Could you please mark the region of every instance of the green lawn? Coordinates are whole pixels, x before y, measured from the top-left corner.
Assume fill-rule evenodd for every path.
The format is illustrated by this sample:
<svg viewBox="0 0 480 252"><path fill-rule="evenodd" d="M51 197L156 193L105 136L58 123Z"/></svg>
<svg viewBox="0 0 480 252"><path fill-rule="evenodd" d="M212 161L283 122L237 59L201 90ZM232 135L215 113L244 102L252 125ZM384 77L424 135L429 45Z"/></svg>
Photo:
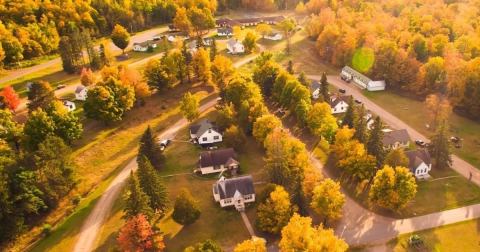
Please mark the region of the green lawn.
<svg viewBox="0 0 480 252"><path fill-rule="evenodd" d="M427 136L432 135L432 132L425 127L427 110L423 102L404 97L388 91L383 92L364 92L364 95L409 125L413 127L421 133ZM453 152L476 167L480 169L480 123L468 119L453 113L449 119L451 135L458 136L463 139L463 146L459 149L454 148Z"/></svg>
<svg viewBox="0 0 480 252"><path fill-rule="evenodd" d="M413 233L419 235L426 245L424 250L420 250L409 248L408 243L408 238L413 234L404 234L393 240L388 243L388 247L395 252L414 251L434 251L443 252L441 251L449 252L447 251L457 252L480 251L480 219L477 219L445 226L437 228Z"/></svg>

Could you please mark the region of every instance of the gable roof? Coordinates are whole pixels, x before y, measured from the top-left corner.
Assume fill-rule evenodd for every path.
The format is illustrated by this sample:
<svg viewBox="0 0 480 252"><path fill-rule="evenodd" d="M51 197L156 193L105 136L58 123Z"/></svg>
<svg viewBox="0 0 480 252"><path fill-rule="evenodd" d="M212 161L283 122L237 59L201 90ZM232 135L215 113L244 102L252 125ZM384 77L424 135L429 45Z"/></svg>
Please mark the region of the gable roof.
<svg viewBox="0 0 480 252"><path fill-rule="evenodd" d="M218 28L217 31L217 33L229 34L233 34L233 28L231 27L221 27L223 28Z"/></svg>
<svg viewBox="0 0 480 252"><path fill-rule="evenodd" d="M238 44L242 44L240 42L233 38L232 38L227 41L227 45L233 48L234 47Z"/></svg>
<svg viewBox="0 0 480 252"><path fill-rule="evenodd" d="M227 18L223 18L221 19L217 19L216 21L216 25L219 26L232 26L239 25L239 22L235 21L237 20L234 20Z"/></svg>
<svg viewBox="0 0 480 252"><path fill-rule="evenodd" d="M349 94L348 96L344 95L339 95L341 96L333 96L331 101L330 104L332 108L334 107L343 101L344 102L348 104L348 100L349 100L351 96Z"/></svg>
<svg viewBox="0 0 480 252"><path fill-rule="evenodd" d="M310 91L313 92L318 89L320 89L321 86L319 81L314 81L316 80L312 81L310 87Z"/></svg>
<svg viewBox="0 0 480 252"><path fill-rule="evenodd" d="M395 130L384 132L384 136L382 141L384 146L387 146L395 144L397 142L404 143L408 143L406 142L410 141L410 137L406 129L402 129L400 130Z"/></svg>
<svg viewBox="0 0 480 252"><path fill-rule="evenodd" d="M81 92L87 88L83 85L78 85L75 90L75 94L76 92L77 94Z"/></svg>
<svg viewBox="0 0 480 252"><path fill-rule="evenodd" d="M201 153L200 156L199 164L200 168L205 167L217 166L222 165L227 165L237 163L238 165L238 161L236 159L236 154L233 148L226 148L228 149L223 149L211 151L206 151Z"/></svg>
<svg viewBox="0 0 480 252"><path fill-rule="evenodd" d="M406 151L405 153L409 160L409 169L414 173L416 168L423 162L428 165L431 165L431 157L429 153L426 149L420 149L416 150Z"/></svg>
<svg viewBox="0 0 480 252"><path fill-rule="evenodd" d="M252 176L248 175L234 178L226 179L222 177L216 184L217 189L220 196L220 199L233 198L237 192L243 195L255 194Z"/></svg>
<svg viewBox="0 0 480 252"><path fill-rule="evenodd" d="M207 119L203 119L198 123L190 127L190 133L193 134L197 135L198 137L202 135L207 131L210 129L217 131L217 130L214 124Z"/></svg>

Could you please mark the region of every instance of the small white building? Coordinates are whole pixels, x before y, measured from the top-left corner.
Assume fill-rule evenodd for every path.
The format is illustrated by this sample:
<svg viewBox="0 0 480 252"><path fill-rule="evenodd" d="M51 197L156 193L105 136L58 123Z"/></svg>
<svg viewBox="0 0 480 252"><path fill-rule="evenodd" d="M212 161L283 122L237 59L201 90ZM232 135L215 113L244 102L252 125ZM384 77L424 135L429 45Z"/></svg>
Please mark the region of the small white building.
<svg viewBox="0 0 480 252"><path fill-rule="evenodd" d="M87 97L88 89L88 88L82 85L78 85L75 90L75 99L79 101L85 101Z"/></svg>
<svg viewBox="0 0 480 252"><path fill-rule="evenodd" d="M71 112L75 111L76 107L76 104L74 102L66 100L63 100L62 102L64 107L69 111L67 112Z"/></svg>
<svg viewBox="0 0 480 252"><path fill-rule="evenodd" d="M237 155L233 149L234 148L223 149L210 151L205 151L201 153L199 158L197 171L199 171L203 174L219 173L221 172L230 171L234 176L239 168L239 163L237 160Z"/></svg>
<svg viewBox="0 0 480 252"><path fill-rule="evenodd" d="M417 179L426 179L430 178L429 171L431 171L432 165L431 158L427 150L425 149L421 149L419 150L413 150L405 152L409 160L409 167L410 171L414 174Z"/></svg>
<svg viewBox="0 0 480 252"><path fill-rule="evenodd" d="M320 82L316 81L312 81L311 85L310 86L310 90L312 97L312 99L316 100L317 99L320 97L320 89L321 85Z"/></svg>
<svg viewBox="0 0 480 252"><path fill-rule="evenodd" d="M410 142L410 137L406 129L396 130L384 129L383 132L383 139L382 141L384 149L387 150L402 148L406 148L409 146Z"/></svg>
<svg viewBox="0 0 480 252"><path fill-rule="evenodd" d="M227 41L227 47L228 53L233 54L241 54L245 52L245 49L243 44L239 41L233 38L232 38Z"/></svg>
<svg viewBox="0 0 480 252"><path fill-rule="evenodd" d="M207 144L211 144L219 142L222 142L222 135L214 125L214 124L207 119L204 119L197 124L190 127L190 135L191 139L201 145Z"/></svg>
<svg viewBox="0 0 480 252"><path fill-rule="evenodd" d="M144 52L148 51L149 47L154 48L158 47L157 46L157 44L153 41L149 41L151 40L140 43L134 43L133 46L133 51L140 52Z"/></svg>
<svg viewBox="0 0 480 252"><path fill-rule="evenodd" d="M227 36L233 36L233 28L231 27L222 27L217 29L217 35L222 37Z"/></svg>
<svg viewBox="0 0 480 252"><path fill-rule="evenodd" d="M332 110L332 114L338 114L345 113L347 110L349 106L348 103L348 99L350 99L350 96L335 95L331 97L330 104Z"/></svg>
<svg viewBox="0 0 480 252"><path fill-rule="evenodd" d="M167 41L172 42L174 42L176 40L175 36L171 35L167 36Z"/></svg>
<svg viewBox="0 0 480 252"><path fill-rule="evenodd" d="M245 203L251 203L255 202L255 192L254 187L253 180L251 175L244 176L228 179L222 176L212 187L213 194L215 202L219 202L221 207L233 206L239 211L245 211Z"/></svg>
<svg viewBox="0 0 480 252"><path fill-rule="evenodd" d="M369 91L378 91L385 90L386 84L384 80L376 81L371 80L371 79L348 66L345 66L342 70L340 74L340 77L344 80L348 82L352 81L358 86L363 89L367 89Z"/></svg>
<svg viewBox="0 0 480 252"><path fill-rule="evenodd" d="M271 34L264 36L264 38L269 40L278 41L283 39L283 35L280 33L271 33Z"/></svg>

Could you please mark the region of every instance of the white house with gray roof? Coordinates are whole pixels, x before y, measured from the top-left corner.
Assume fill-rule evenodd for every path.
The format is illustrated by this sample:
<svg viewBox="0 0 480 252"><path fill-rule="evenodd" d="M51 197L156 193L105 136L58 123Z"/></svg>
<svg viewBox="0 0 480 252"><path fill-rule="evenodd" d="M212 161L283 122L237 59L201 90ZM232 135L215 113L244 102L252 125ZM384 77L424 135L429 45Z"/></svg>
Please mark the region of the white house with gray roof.
<svg viewBox="0 0 480 252"><path fill-rule="evenodd" d="M215 150L209 151L205 151L201 153L199 158L197 170L201 172L201 174L205 174L218 173L228 171L230 171L234 176L239 168L239 164L238 160L237 155L233 149L234 148L228 148L226 149Z"/></svg>
<svg viewBox="0 0 480 252"><path fill-rule="evenodd" d="M385 129L384 131L383 129L383 141L382 139L383 145L385 150L388 150L402 148L406 148L409 146L410 142L410 137L406 129L396 130Z"/></svg>
<svg viewBox="0 0 480 252"><path fill-rule="evenodd" d="M85 101L87 97L88 89L88 88L83 85L78 85L75 90L75 99L79 101Z"/></svg>
<svg viewBox="0 0 480 252"><path fill-rule="evenodd" d="M227 41L227 47L228 53L233 54L241 54L245 52L245 49L243 44L239 41L236 39L232 38Z"/></svg>
<svg viewBox="0 0 480 252"><path fill-rule="evenodd" d="M419 149L421 150L416 150L406 151L405 153L409 160L409 167L410 171L414 174L417 179L426 179L430 178L429 171L431 171L432 165L431 157L427 150L425 149Z"/></svg>
<svg viewBox="0 0 480 252"><path fill-rule="evenodd" d="M338 95L333 95L330 100L331 112L333 114L338 114L345 113L347 110L349 106L348 103L349 98L350 100L350 96Z"/></svg>
<svg viewBox="0 0 480 252"><path fill-rule="evenodd" d="M222 208L224 207L233 206L239 211L245 211L245 203L251 203L255 202L255 193L253 181L251 174L246 176L244 176L227 179L222 176L212 187L213 194L215 201L219 203Z"/></svg>
<svg viewBox="0 0 480 252"><path fill-rule="evenodd" d="M198 123L190 127L190 135L191 139L201 145L207 144L211 144L224 141L223 140L222 135L218 129L216 128L214 124L207 119L203 119Z"/></svg>

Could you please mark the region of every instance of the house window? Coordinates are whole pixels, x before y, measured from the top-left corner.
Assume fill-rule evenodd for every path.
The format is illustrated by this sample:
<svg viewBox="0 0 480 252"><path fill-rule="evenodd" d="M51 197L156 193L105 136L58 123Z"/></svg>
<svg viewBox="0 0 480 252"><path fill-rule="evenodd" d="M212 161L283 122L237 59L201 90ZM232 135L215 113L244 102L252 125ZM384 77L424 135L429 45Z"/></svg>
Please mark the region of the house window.
<svg viewBox="0 0 480 252"><path fill-rule="evenodd" d="M216 170L220 169L220 166L216 165L212 167L214 168L212 169Z"/></svg>
<svg viewBox="0 0 480 252"><path fill-rule="evenodd" d="M207 141L207 137L203 137L202 140L203 141Z"/></svg>
<svg viewBox="0 0 480 252"><path fill-rule="evenodd" d="M245 195L244 198L246 200L248 200L252 198L251 195Z"/></svg>
<svg viewBox="0 0 480 252"><path fill-rule="evenodd" d="M225 199L224 202L226 204L231 203L231 199Z"/></svg>
<svg viewBox="0 0 480 252"><path fill-rule="evenodd" d="M211 133L212 132L210 128L208 131L208 133Z"/></svg>
<svg viewBox="0 0 480 252"><path fill-rule="evenodd" d="M213 138L214 140L218 140L219 138L219 136L214 136Z"/></svg>

